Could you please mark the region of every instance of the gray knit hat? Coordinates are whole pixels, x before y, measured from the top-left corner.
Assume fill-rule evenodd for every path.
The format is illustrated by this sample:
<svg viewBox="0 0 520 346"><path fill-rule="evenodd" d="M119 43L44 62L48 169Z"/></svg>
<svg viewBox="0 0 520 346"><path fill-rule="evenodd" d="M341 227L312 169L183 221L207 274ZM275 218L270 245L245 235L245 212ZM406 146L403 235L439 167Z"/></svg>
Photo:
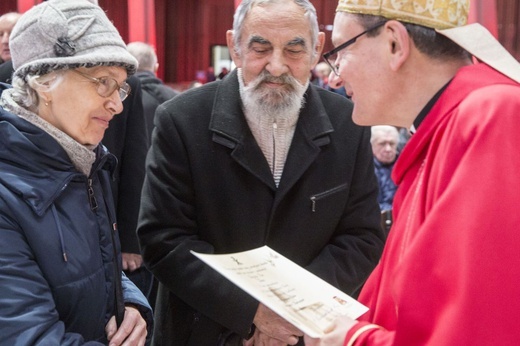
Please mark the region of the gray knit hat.
<svg viewBox="0 0 520 346"><path fill-rule="evenodd" d="M15 76L25 79L28 73L43 75L54 70L82 67L107 66L120 66L126 69L129 75L135 72L137 65L136 59L127 51L126 46L117 30L100 7L86 0L49 0L33 7L20 18L13 29L10 38L10 48Z"/></svg>

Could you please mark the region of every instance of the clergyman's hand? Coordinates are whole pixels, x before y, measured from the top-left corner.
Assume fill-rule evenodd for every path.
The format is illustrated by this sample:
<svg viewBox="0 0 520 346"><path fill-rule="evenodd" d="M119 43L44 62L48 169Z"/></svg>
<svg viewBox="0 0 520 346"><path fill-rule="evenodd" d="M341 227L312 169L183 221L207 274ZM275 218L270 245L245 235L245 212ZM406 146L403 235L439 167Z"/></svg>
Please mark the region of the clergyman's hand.
<svg viewBox="0 0 520 346"><path fill-rule="evenodd" d="M316 339L312 338L307 335L304 336L304 341L306 346L340 346L344 344L345 339L347 332L358 322L346 316L340 316L334 323L331 328L326 331L324 336L320 339Z"/></svg>

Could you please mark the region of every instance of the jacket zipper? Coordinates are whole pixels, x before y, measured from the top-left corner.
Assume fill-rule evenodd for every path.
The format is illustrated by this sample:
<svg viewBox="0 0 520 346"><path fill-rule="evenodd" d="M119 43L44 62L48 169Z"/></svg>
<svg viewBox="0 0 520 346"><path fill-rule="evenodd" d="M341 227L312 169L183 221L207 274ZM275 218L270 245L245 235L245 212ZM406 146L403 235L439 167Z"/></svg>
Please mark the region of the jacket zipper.
<svg viewBox="0 0 520 346"><path fill-rule="evenodd" d="M276 140L277 128L277 124L275 121L273 124L273 138L272 136L273 142L273 151L272 156L273 154L272 160L273 158L272 172L273 176L274 176L276 169Z"/></svg>
<svg viewBox="0 0 520 346"><path fill-rule="evenodd" d="M93 186L93 179L89 178L88 181L88 195L90 206L92 211L95 211L98 207L97 200L96 200L94 191Z"/></svg>

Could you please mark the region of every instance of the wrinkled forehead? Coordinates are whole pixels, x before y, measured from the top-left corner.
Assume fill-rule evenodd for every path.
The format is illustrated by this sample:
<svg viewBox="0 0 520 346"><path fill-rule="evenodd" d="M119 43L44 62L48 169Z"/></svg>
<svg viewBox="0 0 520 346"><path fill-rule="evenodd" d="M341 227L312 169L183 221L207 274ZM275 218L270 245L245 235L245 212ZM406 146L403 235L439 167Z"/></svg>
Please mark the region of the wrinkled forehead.
<svg viewBox="0 0 520 346"><path fill-rule="evenodd" d="M282 42L289 43L294 40L302 40L309 43L311 39L311 28L309 20L305 14L304 10L293 2L282 2L280 3L272 3L254 6L244 20L244 29L242 33L242 42L248 44L253 37L261 37L270 42Z"/></svg>

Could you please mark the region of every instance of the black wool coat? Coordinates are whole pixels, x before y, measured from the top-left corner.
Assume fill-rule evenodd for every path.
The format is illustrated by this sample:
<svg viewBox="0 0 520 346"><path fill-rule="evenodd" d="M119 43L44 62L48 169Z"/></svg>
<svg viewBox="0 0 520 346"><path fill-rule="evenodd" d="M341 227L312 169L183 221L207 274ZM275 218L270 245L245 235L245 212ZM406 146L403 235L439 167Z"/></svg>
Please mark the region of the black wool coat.
<svg viewBox="0 0 520 346"><path fill-rule="evenodd" d="M131 88L131 93L123 103L123 111L111 120L103 138L102 142L117 159L117 166L111 184L117 212L117 218L120 234L122 252L140 254L136 233L142 186L145 173L145 160L148 147L143 108L141 87L139 79L135 75L128 78L127 81Z"/></svg>
<svg viewBox="0 0 520 346"><path fill-rule="evenodd" d="M250 131L242 110L236 70L222 80L189 90L158 107L156 114L156 125L147 159L147 171L143 190L138 230L138 235L145 263L160 282L154 337L154 345L214 345L231 332L245 338L250 330L258 302L191 254L190 250L206 253L231 253L267 245L349 294L355 293L362 285L380 258L385 238L380 227L380 213L377 201L377 188L370 145L370 129L356 126L351 119L352 103L346 98L312 85L308 88L279 186L275 185L268 163Z"/></svg>
<svg viewBox="0 0 520 346"><path fill-rule="evenodd" d="M147 143L150 144L151 136L154 126L154 117L157 107L164 102L174 97L180 93L166 85L151 72L145 71L139 71L135 76L140 80L142 88L142 99L147 137Z"/></svg>

